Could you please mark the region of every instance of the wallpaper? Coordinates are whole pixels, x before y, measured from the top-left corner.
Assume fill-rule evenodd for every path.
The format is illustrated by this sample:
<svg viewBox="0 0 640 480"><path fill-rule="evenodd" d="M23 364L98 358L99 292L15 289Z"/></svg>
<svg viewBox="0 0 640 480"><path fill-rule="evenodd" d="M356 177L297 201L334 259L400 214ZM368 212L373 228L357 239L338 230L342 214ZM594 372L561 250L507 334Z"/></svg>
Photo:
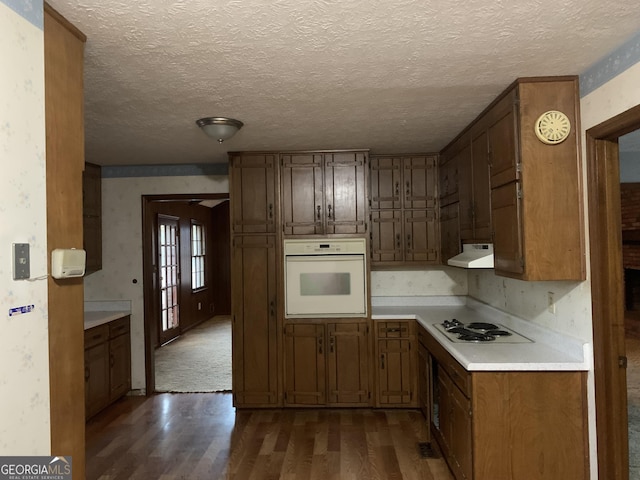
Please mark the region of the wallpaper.
<svg viewBox="0 0 640 480"><path fill-rule="evenodd" d="M43 455L50 452L48 329L47 324L47 278L37 280L13 280L12 243L30 243L30 279L45 275L47 271L45 128L44 117L44 69L43 31L23 16L0 1L0 107L0 158L2 165L0 196L0 326L5 343L0 353L0 455ZM42 2L29 2L31 12L39 10L42 17ZM11 309L26 307L24 313L11 315Z"/></svg>
<svg viewBox="0 0 640 480"><path fill-rule="evenodd" d="M160 177L106 178L102 180L103 269L85 277L85 301L131 300L132 389L145 389L144 346L144 314L142 238L142 195L176 194L183 193L228 193L228 176L207 176Z"/></svg>

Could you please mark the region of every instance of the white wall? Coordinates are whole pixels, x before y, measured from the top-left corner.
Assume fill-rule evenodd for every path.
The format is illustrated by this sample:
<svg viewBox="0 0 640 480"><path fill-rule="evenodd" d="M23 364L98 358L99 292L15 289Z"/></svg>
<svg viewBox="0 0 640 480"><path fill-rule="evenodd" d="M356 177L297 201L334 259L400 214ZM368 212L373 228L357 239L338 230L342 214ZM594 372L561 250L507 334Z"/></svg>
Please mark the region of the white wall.
<svg viewBox="0 0 640 480"><path fill-rule="evenodd" d="M103 269L85 277L85 301L130 300L132 308L131 322L132 364L132 389L145 389L144 340L144 308L142 238L142 195L178 194L187 193L228 193L228 176L208 176L195 176L110 178L102 178Z"/></svg>
<svg viewBox="0 0 640 480"><path fill-rule="evenodd" d="M44 98L44 62L43 31L0 1L0 113L0 157L2 165L2 187L0 191L0 325L4 340L0 356L0 455L49 455L50 449L48 319L47 279L13 281L11 243L30 243L31 279L47 274L46 184ZM9 317L9 309L34 304L34 312ZM32 8L41 15L43 2L33 2Z"/></svg>

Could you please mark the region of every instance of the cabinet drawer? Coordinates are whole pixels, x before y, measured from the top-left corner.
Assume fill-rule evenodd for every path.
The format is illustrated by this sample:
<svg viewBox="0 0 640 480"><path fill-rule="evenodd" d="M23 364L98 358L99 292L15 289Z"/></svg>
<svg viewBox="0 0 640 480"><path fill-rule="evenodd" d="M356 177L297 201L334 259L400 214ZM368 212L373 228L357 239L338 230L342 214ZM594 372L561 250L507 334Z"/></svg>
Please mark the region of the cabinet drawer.
<svg viewBox="0 0 640 480"><path fill-rule="evenodd" d="M109 325L105 324L86 330L84 333L84 348L87 349L103 343L107 341L109 337Z"/></svg>
<svg viewBox="0 0 640 480"><path fill-rule="evenodd" d="M113 321L109 323L109 337L113 338L126 333L130 332L130 318L131 317L127 316Z"/></svg>
<svg viewBox="0 0 640 480"><path fill-rule="evenodd" d="M376 322L376 330L378 338L406 338L413 335L413 330L412 326L415 320L400 321L388 322L389 321Z"/></svg>

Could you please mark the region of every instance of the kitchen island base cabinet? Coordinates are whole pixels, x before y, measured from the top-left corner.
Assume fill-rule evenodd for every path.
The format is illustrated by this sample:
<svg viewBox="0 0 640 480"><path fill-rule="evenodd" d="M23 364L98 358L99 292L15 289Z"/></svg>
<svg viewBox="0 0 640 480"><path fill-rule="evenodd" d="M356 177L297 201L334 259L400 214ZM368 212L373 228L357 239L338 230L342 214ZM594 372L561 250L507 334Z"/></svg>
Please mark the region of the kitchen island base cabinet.
<svg viewBox="0 0 640 480"><path fill-rule="evenodd" d="M129 392L131 388L131 358L130 335L130 317L126 316L101 325L85 330L84 358L85 362L85 419L90 418Z"/></svg>
<svg viewBox="0 0 640 480"><path fill-rule="evenodd" d="M553 480L581 480L589 477L586 392L586 371L467 371L432 337L423 331L418 336L425 339L430 358L433 391L431 428L433 436L440 446L447 462L456 479L491 480L502 479Z"/></svg>
<svg viewBox="0 0 640 480"><path fill-rule="evenodd" d="M369 382L368 327L367 322L348 320L321 320L311 323L306 321L294 320L285 325L285 406L370 406Z"/></svg>

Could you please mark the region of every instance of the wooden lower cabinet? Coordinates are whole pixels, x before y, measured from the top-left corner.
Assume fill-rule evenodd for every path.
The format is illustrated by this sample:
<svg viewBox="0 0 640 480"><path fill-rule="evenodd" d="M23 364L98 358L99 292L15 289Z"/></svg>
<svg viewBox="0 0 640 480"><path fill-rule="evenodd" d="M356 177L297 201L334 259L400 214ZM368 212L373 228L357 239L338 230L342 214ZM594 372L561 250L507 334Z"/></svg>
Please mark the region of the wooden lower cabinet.
<svg viewBox="0 0 640 480"><path fill-rule="evenodd" d="M415 320L402 320L400 321L374 321L376 363L376 387L375 406L380 407L391 407L414 408L418 407L418 391L417 384L418 380L417 365L418 356L415 332L416 325Z"/></svg>
<svg viewBox="0 0 640 480"><path fill-rule="evenodd" d="M430 357L433 393L431 428L433 436L440 446L447 462L456 479L491 480L502 479L553 480L581 480L589 476L586 391L586 371L489 371L467 372L428 332L418 333L425 340Z"/></svg>
<svg viewBox="0 0 640 480"><path fill-rule="evenodd" d="M285 406L370 406L368 336L368 325L366 321L340 320L332 320L311 321L303 320L293 320L286 324L284 330L284 374Z"/></svg>
<svg viewBox="0 0 640 480"><path fill-rule="evenodd" d="M268 407L280 405L278 390L278 355L277 286L276 237L271 235L234 236L232 248L232 284L233 380L234 407Z"/></svg>
<svg viewBox="0 0 640 480"><path fill-rule="evenodd" d="M130 317L126 316L85 331L85 418L88 419L124 395L128 393L131 388L131 368Z"/></svg>

